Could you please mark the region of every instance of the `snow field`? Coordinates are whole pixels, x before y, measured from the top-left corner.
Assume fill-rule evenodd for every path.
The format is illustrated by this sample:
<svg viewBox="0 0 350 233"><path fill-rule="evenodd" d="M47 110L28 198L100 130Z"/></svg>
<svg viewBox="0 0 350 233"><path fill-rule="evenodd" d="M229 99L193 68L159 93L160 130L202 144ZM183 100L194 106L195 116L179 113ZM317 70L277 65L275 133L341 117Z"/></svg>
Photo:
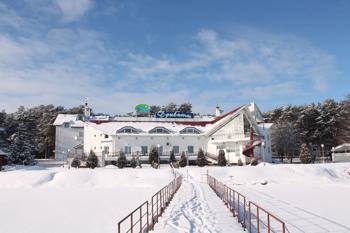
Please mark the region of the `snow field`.
<svg viewBox="0 0 350 233"><path fill-rule="evenodd" d="M158 170L148 167L140 169L120 169L111 167L94 169L72 169L56 168L44 169L37 167L14 169L12 171L0 172L0 218L1 232L8 233L63 233L67 232L102 233L116 233L118 221L124 217L140 204L145 201L157 191L173 179L173 175L167 166Z"/></svg>
<svg viewBox="0 0 350 233"><path fill-rule="evenodd" d="M341 163L337 164L288 165L279 165L261 164L256 167L247 166L241 167L233 167L219 168L215 167L209 168L209 174L217 178L236 190L247 196L249 200L253 201L285 221L290 232L350 232L350 203L347 201L350 193L350 163ZM263 186L262 183L268 183Z"/></svg>

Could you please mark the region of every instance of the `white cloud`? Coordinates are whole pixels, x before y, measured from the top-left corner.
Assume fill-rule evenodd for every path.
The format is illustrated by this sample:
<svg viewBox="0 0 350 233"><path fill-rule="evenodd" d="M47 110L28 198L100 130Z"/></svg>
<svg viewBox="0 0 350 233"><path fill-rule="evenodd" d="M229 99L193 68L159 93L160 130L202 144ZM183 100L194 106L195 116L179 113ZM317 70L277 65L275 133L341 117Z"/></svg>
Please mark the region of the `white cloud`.
<svg viewBox="0 0 350 233"><path fill-rule="evenodd" d="M190 42L191 46L183 48L186 52L181 59L171 54L166 54L158 57L125 49L121 51L109 48L105 42L106 38L94 30L64 27L57 27L44 31L40 31L40 37L35 33L25 37L21 34L11 34L0 31L0 109L4 107L9 111L14 111L20 105L31 106L41 104L50 104L70 106L78 105L88 96L97 111L113 113L131 111L134 104L143 102L161 105L171 101L178 102L189 101L193 103L195 111L211 112L217 103L223 103L226 108L253 100L264 101L286 97L298 96L302 93L301 86L310 85L310 91L327 90L328 79L336 74L335 57L317 49L303 41L289 36L261 35L225 36L209 29L200 30ZM66 22L74 21L86 14L92 7L92 2L87 0L71 1L56 0ZM0 14L0 24L20 30L24 27L25 20L0 3L0 12L7 12L5 17ZM8 19L16 19L12 25Z"/></svg>
<svg viewBox="0 0 350 233"><path fill-rule="evenodd" d="M93 4L92 0L55 0L62 13L63 17L64 20L68 22L74 21L85 15L93 6Z"/></svg>

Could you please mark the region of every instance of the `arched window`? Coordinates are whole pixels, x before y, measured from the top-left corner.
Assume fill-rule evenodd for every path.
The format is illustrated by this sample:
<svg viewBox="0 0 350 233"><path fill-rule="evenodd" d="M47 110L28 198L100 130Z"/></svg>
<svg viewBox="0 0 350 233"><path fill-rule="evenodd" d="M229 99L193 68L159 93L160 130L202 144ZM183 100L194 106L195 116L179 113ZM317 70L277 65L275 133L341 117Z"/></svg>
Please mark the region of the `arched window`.
<svg viewBox="0 0 350 233"><path fill-rule="evenodd" d="M117 133L118 134L124 134L122 133L129 134L138 134L139 132L140 131L135 128L130 126L125 126L127 127L124 127L118 130Z"/></svg>
<svg viewBox="0 0 350 233"><path fill-rule="evenodd" d="M184 129L180 131L180 134L200 134L201 132L201 131L194 127L188 127L184 128Z"/></svg>
<svg viewBox="0 0 350 233"><path fill-rule="evenodd" d="M149 131L149 133L154 134L170 134L170 130L169 130L164 127L157 127L153 128L153 129Z"/></svg>

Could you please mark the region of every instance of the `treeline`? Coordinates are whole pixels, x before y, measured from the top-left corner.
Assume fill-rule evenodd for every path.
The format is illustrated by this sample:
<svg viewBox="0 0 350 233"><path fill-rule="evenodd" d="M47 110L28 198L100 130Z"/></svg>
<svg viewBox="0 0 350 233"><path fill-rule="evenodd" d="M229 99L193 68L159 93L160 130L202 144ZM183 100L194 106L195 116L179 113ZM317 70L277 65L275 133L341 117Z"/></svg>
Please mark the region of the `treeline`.
<svg viewBox="0 0 350 233"><path fill-rule="evenodd" d="M10 163L19 164L31 164L34 158L46 158L53 155L55 144L55 129L53 124L58 114L83 114L84 106L75 107L70 109L66 109L62 106L44 105L30 108L26 108L22 106L14 113L9 114L4 111L0 112L0 149L7 151L10 155L8 159Z"/></svg>
<svg viewBox="0 0 350 233"><path fill-rule="evenodd" d="M350 143L350 95L348 95L345 100L337 102L331 99L326 100L322 103L313 103L306 105L289 106L277 108L265 113L266 120L275 124L272 127L272 145L275 156L276 154L282 161L285 157L291 160L295 157L299 157L301 145L306 144L311 154L310 162L314 161L316 156L323 152L325 156L330 156L332 147L336 146L343 143ZM321 151L321 145L324 145L323 151Z"/></svg>

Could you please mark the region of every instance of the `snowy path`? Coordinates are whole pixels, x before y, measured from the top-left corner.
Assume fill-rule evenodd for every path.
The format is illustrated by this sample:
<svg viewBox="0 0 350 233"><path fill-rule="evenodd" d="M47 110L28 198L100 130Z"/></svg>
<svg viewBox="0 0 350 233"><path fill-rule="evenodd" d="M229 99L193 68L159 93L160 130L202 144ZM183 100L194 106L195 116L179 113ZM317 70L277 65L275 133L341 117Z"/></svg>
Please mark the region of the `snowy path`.
<svg viewBox="0 0 350 233"><path fill-rule="evenodd" d="M208 233L243 232L243 229L224 204L215 194L201 177L196 177L189 174L188 181L186 174L182 185L162 217L161 217L160 222L155 225L155 232L160 233L158 232L170 233L175 232L198 233Z"/></svg>

